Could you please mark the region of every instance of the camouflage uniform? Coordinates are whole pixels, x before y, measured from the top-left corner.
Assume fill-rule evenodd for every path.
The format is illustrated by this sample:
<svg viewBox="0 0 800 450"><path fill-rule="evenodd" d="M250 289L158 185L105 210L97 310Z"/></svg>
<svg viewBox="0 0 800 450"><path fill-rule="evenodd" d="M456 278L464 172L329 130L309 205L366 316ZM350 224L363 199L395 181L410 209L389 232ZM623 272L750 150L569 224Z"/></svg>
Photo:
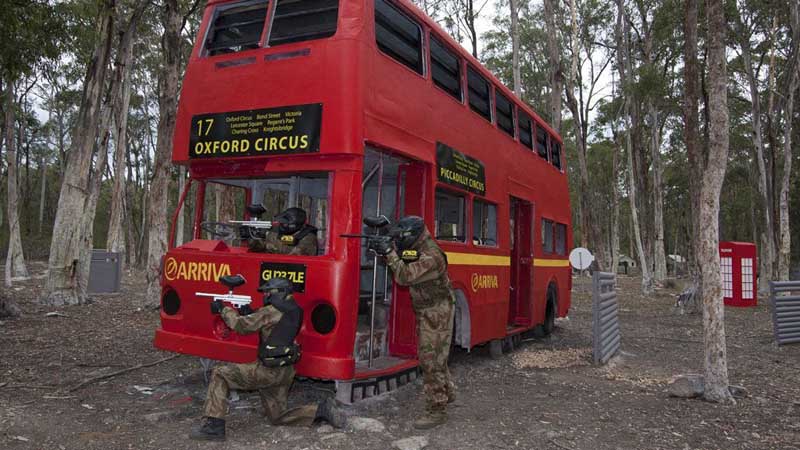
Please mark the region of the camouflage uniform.
<svg viewBox="0 0 800 450"><path fill-rule="evenodd" d="M447 261L444 253L432 238L426 229L410 249L418 251L418 260L411 262L404 262L393 249L386 257L387 264L392 270L396 284L410 287L412 305L416 313L418 334L418 359L422 370L427 409L432 412L443 412L449 400L454 398L455 392L447 364L452 336L455 298L447 272Z"/></svg>
<svg viewBox="0 0 800 450"><path fill-rule="evenodd" d="M281 240L281 236L275 232L266 232L266 239L250 240L248 246L251 251L258 252L270 253L288 255L301 255L312 256L317 254L317 240L315 232L308 233L295 245L291 245ZM284 235L288 237L293 235Z"/></svg>
<svg viewBox="0 0 800 450"><path fill-rule="evenodd" d="M204 410L204 417L223 419L227 410L227 398L230 389L251 390L259 390L265 415L272 425L310 426L314 420L317 410L317 405L307 405L287 410L288 393L295 374L294 366L266 367L257 361L251 363L220 366L213 369ZM227 307L222 310L221 315L226 324L239 334L248 334L260 331L260 339L266 339L272 327L277 324L282 315L274 306L264 306L250 315L240 316L233 308Z"/></svg>

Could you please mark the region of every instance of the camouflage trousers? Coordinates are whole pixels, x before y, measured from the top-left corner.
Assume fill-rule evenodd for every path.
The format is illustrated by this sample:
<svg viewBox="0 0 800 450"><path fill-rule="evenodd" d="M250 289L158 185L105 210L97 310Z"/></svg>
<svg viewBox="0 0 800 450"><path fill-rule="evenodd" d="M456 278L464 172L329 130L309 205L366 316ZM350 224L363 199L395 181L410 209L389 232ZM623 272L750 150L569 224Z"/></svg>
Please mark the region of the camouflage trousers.
<svg viewBox="0 0 800 450"><path fill-rule="evenodd" d="M416 313L418 334L418 359L422 372L427 411L443 411L446 407L449 398L455 398L455 388L452 382L447 362L452 338L455 307L453 301L449 299L446 301L440 301L430 307L417 309Z"/></svg>
<svg viewBox="0 0 800 450"><path fill-rule="evenodd" d="M272 425L309 426L314 422L318 405L308 405L287 409L288 394L295 374L294 367L266 367L258 362L253 363L218 366L213 369L204 410L204 417L224 418L227 411L228 396L230 389L245 390L258 390L261 398L264 414Z"/></svg>

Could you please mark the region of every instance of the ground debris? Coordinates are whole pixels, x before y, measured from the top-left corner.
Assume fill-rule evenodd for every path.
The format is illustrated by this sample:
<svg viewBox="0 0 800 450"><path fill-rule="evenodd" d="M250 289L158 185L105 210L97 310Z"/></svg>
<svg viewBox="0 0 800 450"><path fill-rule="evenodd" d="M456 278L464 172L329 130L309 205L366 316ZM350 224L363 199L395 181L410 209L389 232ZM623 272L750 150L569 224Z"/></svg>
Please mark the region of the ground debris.
<svg viewBox="0 0 800 450"><path fill-rule="evenodd" d="M590 365L591 353L591 348L568 348L559 350L544 350L536 349L524 350L517 352L512 355L512 362L515 367L522 369L528 368L543 369L551 369Z"/></svg>

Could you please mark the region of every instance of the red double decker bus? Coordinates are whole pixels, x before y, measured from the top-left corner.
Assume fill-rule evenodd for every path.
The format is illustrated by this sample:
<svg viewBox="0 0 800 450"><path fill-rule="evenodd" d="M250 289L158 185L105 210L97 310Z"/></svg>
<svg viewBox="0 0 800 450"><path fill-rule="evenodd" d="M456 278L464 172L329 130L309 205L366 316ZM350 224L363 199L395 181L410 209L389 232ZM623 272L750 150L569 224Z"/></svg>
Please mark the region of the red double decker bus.
<svg viewBox="0 0 800 450"><path fill-rule="evenodd" d="M572 244L571 213L561 138L430 19L406 0L209 0L183 83L174 141L173 162L187 166L191 178L178 207L194 210L192 241L175 246L173 241L164 259L161 322L154 341L157 348L218 360L243 362L255 360L257 336L238 336L209 312L209 298L198 294L226 292L217 280L221 275L242 274L248 282L234 293L257 300L257 287L273 276L287 276L295 283L296 297L306 313L298 340L304 352L297 366L298 375L342 382L365 389L349 391L350 401L397 383L380 384L387 378L402 382L416 374L416 324L407 289L393 284L385 266L367 253L359 241L340 236L364 231L362 217L384 215L393 220L405 215L420 215L446 254L457 299L453 344L468 349L491 341L498 342L534 328L549 334L557 316L566 316L570 306L571 277L567 254ZM203 232L205 218L211 217L210 187L220 185L234 190L241 221L250 219L244 206L263 203L268 218L291 206L304 207L317 231L319 253L308 257L251 252L244 241L211 238Z"/></svg>

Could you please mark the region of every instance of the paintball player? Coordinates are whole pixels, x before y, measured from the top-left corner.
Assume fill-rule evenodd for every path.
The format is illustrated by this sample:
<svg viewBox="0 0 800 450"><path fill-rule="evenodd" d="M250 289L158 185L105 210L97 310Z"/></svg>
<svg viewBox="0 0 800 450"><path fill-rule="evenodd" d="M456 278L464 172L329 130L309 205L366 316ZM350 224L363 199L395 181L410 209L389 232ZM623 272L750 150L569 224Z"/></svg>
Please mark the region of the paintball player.
<svg viewBox="0 0 800 450"><path fill-rule="evenodd" d="M266 233L266 237L262 239L250 239L248 246L251 251L291 255L317 255L317 229L310 225L306 224L307 214L302 208L293 207L287 209L273 218L273 222L278 223L277 233L271 232Z"/></svg>
<svg viewBox="0 0 800 450"><path fill-rule="evenodd" d="M295 373L294 364L299 358L299 348L294 342L302 321L302 310L293 299L291 282L284 278L272 278L258 290L265 292L263 307L248 315L239 315L234 308L224 306L221 299L211 303L212 314L220 314L225 323L238 334L259 333L258 359L252 363L218 366L213 369L204 410L205 420L201 426L190 433L190 438L198 440L225 440L225 419L228 394L231 389L246 390L259 390L264 408L264 414L272 425L309 426L317 419L324 420L336 427L344 427L347 417L336 405L332 398L326 397L317 405L308 405L287 409L287 398Z"/></svg>
<svg viewBox="0 0 800 450"><path fill-rule="evenodd" d="M368 240L368 248L385 257L387 265L391 268L395 282L403 286L409 286L413 308L416 314L418 334L418 359L422 370L427 412L415 421L414 427L420 429L431 429L447 421L446 405L455 400L455 391L447 364L453 330L454 308L455 298L447 272L447 260L445 254L433 239L421 218L416 216L402 217L387 233L394 239L376 238Z"/></svg>

